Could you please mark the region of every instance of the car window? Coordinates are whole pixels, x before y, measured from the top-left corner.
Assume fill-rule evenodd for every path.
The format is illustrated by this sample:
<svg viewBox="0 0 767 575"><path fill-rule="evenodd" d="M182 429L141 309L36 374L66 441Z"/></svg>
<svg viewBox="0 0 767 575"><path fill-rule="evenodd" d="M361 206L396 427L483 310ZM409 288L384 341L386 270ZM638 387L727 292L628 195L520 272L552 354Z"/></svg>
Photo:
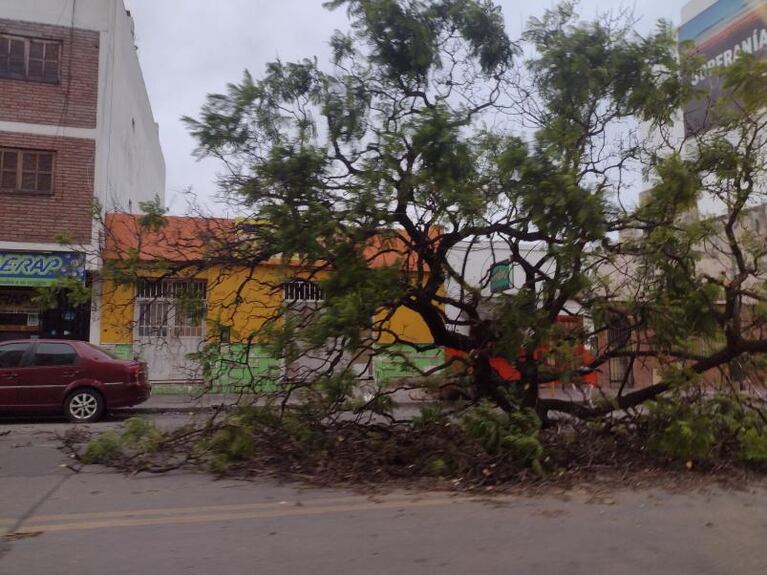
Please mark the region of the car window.
<svg viewBox="0 0 767 575"><path fill-rule="evenodd" d="M19 366L24 355L30 345L29 343L10 343L6 344L0 344L0 368L14 368Z"/></svg>
<svg viewBox="0 0 767 575"><path fill-rule="evenodd" d="M70 344L62 343L39 343L36 348L33 361L33 366L53 366L72 365L77 362L78 356L74 348Z"/></svg>

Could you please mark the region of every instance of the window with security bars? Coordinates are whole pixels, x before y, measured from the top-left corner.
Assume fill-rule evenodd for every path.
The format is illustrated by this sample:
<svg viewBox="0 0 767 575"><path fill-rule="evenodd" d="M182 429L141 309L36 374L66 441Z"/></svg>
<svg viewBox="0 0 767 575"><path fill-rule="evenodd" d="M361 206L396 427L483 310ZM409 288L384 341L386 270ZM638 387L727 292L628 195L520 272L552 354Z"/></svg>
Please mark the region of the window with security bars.
<svg viewBox="0 0 767 575"><path fill-rule="evenodd" d="M628 388L634 387L634 378L631 359L628 357L613 357L608 360L609 383L611 387L619 387L625 383ZM631 337L631 328L628 319L624 317L613 317L608 322L608 345L610 350L618 350L625 347L630 343Z"/></svg>
<svg viewBox="0 0 767 575"><path fill-rule="evenodd" d="M8 192L25 192L51 194L53 190L54 152L0 148L0 190Z"/></svg>
<svg viewBox="0 0 767 575"><path fill-rule="evenodd" d="M139 337L164 337L171 335L178 337L202 337L204 333L204 322L206 311L206 298L207 286L205 281L193 280L156 280L146 279L140 281L137 287L137 307L138 311L137 328Z"/></svg>
<svg viewBox="0 0 767 575"><path fill-rule="evenodd" d="M284 284L284 300L287 302L318 302L324 300L324 294L322 289L317 283L306 280L293 280Z"/></svg>
<svg viewBox="0 0 767 575"><path fill-rule="evenodd" d="M17 79L51 83L59 83L60 77L61 42L55 41L0 34L0 78Z"/></svg>

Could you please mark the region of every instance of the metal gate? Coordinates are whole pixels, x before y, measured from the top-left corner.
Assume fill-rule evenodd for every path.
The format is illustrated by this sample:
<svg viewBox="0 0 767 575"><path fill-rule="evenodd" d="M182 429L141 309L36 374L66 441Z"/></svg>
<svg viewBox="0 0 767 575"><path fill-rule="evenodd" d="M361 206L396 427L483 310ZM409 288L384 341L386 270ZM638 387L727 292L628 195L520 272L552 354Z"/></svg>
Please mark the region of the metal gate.
<svg viewBox="0 0 767 575"><path fill-rule="evenodd" d="M169 279L160 280L144 279L138 283L135 307L134 350L142 360L147 363L150 382L158 383L181 383L198 382L202 380L201 366L192 355L199 352L205 337L206 293L207 287L206 282L201 280Z"/></svg>

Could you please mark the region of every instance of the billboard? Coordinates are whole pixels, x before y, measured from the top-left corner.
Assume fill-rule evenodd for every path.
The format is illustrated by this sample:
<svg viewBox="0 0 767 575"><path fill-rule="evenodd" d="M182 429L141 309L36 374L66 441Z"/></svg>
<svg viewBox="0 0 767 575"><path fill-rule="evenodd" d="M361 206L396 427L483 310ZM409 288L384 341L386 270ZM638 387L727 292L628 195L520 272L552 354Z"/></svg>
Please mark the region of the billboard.
<svg viewBox="0 0 767 575"><path fill-rule="evenodd" d="M722 78L716 73L716 69L729 66L743 53L750 54L761 57L767 55L767 0L718 0L685 23L680 27L678 36L680 44L692 41L695 45L695 51L702 56L705 62L701 70L692 79L693 86L707 91L706 96L690 102L684 112L685 136L705 130L713 125L714 121L711 115L711 106L724 95Z"/></svg>
<svg viewBox="0 0 767 575"><path fill-rule="evenodd" d="M85 276L85 263L83 254L75 253L40 253L0 252L0 286L24 286L31 287L52 285L59 278L63 276L69 276L84 280Z"/></svg>

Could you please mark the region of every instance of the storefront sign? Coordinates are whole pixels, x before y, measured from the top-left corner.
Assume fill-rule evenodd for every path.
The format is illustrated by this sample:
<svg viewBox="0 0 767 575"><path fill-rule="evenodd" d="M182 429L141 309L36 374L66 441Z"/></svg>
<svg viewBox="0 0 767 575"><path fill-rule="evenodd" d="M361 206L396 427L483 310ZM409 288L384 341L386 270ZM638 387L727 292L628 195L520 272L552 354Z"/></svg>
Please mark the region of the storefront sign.
<svg viewBox="0 0 767 575"><path fill-rule="evenodd" d="M711 107L725 95L722 77L717 71L732 65L741 54L750 54L760 58L764 57L767 53L767 0L718 0L682 26L679 31L679 39L681 43L692 41L695 46L695 51L704 61L702 68L692 79L692 86L707 91L704 96L689 103L684 113L685 127L685 134L689 135L709 128L716 122L711 113Z"/></svg>
<svg viewBox="0 0 767 575"><path fill-rule="evenodd" d="M36 253L0 252L0 286L45 286L50 285L63 276L69 276L85 280L84 255L76 253Z"/></svg>
<svg viewBox="0 0 767 575"><path fill-rule="evenodd" d="M490 286L492 294L493 293L501 292L510 288L510 266L508 262L500 262L493 265L490 274Z"/></svg>

